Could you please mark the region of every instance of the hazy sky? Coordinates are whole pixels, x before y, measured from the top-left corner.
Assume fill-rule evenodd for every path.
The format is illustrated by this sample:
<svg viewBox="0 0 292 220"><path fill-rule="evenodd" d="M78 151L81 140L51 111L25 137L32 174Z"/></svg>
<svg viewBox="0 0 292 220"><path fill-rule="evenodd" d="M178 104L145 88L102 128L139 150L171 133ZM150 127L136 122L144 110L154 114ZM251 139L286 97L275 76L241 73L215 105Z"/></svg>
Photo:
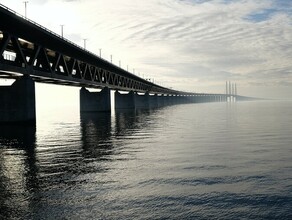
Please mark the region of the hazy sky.
<svg viewBox="0 0 292 220"><path fill-rule="evenodd" d="M290 98L292 91L292 0L287 0L126 0L29 0L27 7L27 14L29 18L60 34L61 30L60 24L64 24L64 36L83 47L83 39L87 38L87 49L99 55L99 48L102 48L102 57L109 60L112 53L114 63L118 64L120 59L124 69L128 64L131 71L135 68L135 73L153 78L166 86L181 90L189 91L223 93L225 89L225 81L237 82L239 94L250 96L281 98ZM23 0L0 0L0 2L19 13L24 15L24 5ZM47 90L52 88L43 86Z"/></svg>

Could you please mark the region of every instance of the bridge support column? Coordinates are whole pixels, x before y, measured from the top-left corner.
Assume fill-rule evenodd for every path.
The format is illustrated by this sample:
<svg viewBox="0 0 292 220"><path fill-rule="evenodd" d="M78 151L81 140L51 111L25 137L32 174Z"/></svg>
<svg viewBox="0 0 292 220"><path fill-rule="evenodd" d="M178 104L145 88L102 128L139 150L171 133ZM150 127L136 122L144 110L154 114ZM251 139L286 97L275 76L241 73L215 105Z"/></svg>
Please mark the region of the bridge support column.
<svg viewBox="0 0 292 220"><path fill-rule="evenodd" d="M172 103L175 105L179 104L178 103L178 96L176 95L172 95Z"/></svg>
<svg viewBox="0 0 292 220"><path fill-rule="evenodd" d="M153 95L149 95L149 107L152 108L157 108L158 106L158 98L157 94Z"/></svg>
<svg viewBox="0 0 292 220"><path fill-rule="evenodd" d="M184 95L182 95L178 98L180 98L180 104L185 104L186 103L186 99Z"/></svg>
<svg viewBox="0 0 292 220"><path fill-rule="evenodd" d="M122 94L117 91L115 93L115 109L135 109L136 107L136 94L132 91L131 91L127 94Z"/></svg>
<svg viewBox="0 0 292 220"><path fill-rule="evenodd" d="M176 96L174 95L170 95L170 104L172 105L176 105Z"/></svg>
<svg viewBox="0 0 292 220"><path fill-rule="evenodd" d="M169 106L170 104L170 96L169 95L166 95L162 96L164 100L164 106Z"/></svg>
<svg viewBox="0 0 292 220"><path fill-rule="evenodd" d="M157 105L159 108L164 106L164 101L162 97L164 96L160 95L157 95Z"/></svg>
<svg viewBox="0 0 292 220"><path fill-rule="evenodd" d="M18 79L10 86L0 86L0 123L35 123L36 119L35 100L35 83L30 76L23 76L22 78Z"/></svg>
<svg viewBox="0 0 292 220"><path fill-rule="evenodd" d="M103 91L97 92L91 92L86 89L83 86L80 90L80 112L104 112L111 111L111 110L110 89L106 87L101 90Z"/></svg>
<svg viewBox="0 0 292 220"><path fill-rule="evenodd" d="M202 102L201 97L201 95L196 95L196 103L201 103Z"/></svg>
<svg viewBox="0 0 292 220"><path fill-rule="evenodd" d="M135 107L139 109L149 109L150 105L149 101L150 97L149 98L149 94L148 92L143 95L135 94Z"/></svg>

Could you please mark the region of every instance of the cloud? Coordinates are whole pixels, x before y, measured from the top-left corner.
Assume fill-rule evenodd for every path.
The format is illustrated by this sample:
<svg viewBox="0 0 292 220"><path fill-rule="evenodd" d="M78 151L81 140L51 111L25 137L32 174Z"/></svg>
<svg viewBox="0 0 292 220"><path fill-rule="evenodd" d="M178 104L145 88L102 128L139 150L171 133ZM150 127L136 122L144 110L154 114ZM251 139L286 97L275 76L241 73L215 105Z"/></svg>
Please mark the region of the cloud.
<svg viewBox="0 0 292 220"><path fill-rule="evenodd" d="M251 86L257 83L264 85L290 85L291 81L292 57L292 2L283 0L204 0L149 0L145 1L137 0L102 0L66 1L46 0L46 13L43 8L38 8L44 15L34 17L42 20L42 24L46 24L58 32L61 20L65 25L65 35L75 42L82 45L82 38L87 38L88 49L98 54L101 47L103 57L108 59L112 53L115 64L121 59L124 69L127 64L132 71L134 67L137 72L161 80L167 81L170 86L179 89L191 89L195 86L204 87L216 85L224 87L226 80L235 81L244 86ZM50 15L49 11L54 12L51 22L46 21ZM215 86L214 93L220 88Z"/></svg>
<svg viewBox="0 0 292 220"><path fill-rule="evenodd" d="M136 68L156 78L170 78L169 83L176 88L181 89L194 87L191 77L196 82L212 85L216 81L224 85L224 80L238 80L241 84L251 85L250 82L263 81L281 84L277 78L281 77L288 81L292 80L282 74L291 71L292 46L291 15L286 8L292 4L282 1L254 1L249 0L227 1L216 0L212 1L194 1L162 0L139 1L135 0L127 1L120 1L110 0L108 4L104 4L102 9L98 8L98 3L92 5L92 11L96 10L93 32L95 38L103 38L101 42L117 56L128 59ZM187 79L191 83L177 84L178 77ZM93 12L89 14L91 20Z"/></svg>

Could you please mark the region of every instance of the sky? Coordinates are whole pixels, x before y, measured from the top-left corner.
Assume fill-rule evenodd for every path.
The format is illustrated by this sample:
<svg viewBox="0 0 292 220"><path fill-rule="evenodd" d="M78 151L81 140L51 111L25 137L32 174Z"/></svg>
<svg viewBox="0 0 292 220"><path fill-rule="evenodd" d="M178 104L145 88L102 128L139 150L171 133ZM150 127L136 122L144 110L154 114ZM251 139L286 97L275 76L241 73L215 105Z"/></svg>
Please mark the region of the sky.
<svg viewBox="0 0 292 220"><path fill-rule="evenodd" d="M291 99L292 93L292 0L146 0L29 0L27 7L27 17L60 35L63 24L64 37L83 47L86 38L86 49L99 55L100 51L103 58L110 60L111 55L114 63L128 69L138 75L145 78L154 78L155 82L174 89L193 92L225 93L225 82L230 81L237 84L238 94L246 96L269 98ZM59 86L37 85L37 89L44 95L50 94L47 99L56 97L53 93L61 91L64 95L77 94L78 90ZM23 0L0 0L1 4L9 7L19 13L24 14L24 5Z"/></svg>

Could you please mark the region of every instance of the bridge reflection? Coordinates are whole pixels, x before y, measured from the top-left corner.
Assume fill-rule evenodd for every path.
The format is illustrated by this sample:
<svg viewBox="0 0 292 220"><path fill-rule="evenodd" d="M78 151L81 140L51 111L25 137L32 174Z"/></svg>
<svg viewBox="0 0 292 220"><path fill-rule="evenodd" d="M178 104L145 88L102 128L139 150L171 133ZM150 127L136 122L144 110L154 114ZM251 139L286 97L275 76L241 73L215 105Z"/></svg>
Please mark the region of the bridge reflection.
<svg viewBox="0 0 292 220"><path fill-rule="evenodd" d="M124 149L130 145L128 145L132 136L142 127L146 128L150 125L147 121L150 115L155 112L151 110L139 111L132 110L113 113L86 113L80 115L80 125L76 124L76 129L69 134L66 129L58 124L48 128L53 130L58 128L59 135L53 140L44 137L41 132L36 126L14 125L4 125L0 126L0 215L0 219L31 218L47 218L51 216L53 210L56 216L66 218L69 216L63 216L62 209L54 208L51 203L74 203L74 189L77 187L81 192L85 193L89 188L96 187L103 189L105 183L115 180L116 161L122 160L130 160L132 155L128 156ZM66 135L67 142L63 143L64 139L59 137Z"/></svg>
<svg viewBox="0 0 292 220"><path fill-rule="evenodd" d="M86 158L90 158L108 159L111 155L114 150L111 135L112 137L112 117L110 113L106 112L100 112L96 113L80 113L81 125L81 135L83 155Z"/></svg>
<svg viewBox="0 0 292 220"><path fill-rule="evenodd" d="M36 136L36 127L29 125L1 125L0 128L0 198L0 219L5 219L22 218L23 214L27 212L31 198L31 193L39 189L39 182L36 151L35 152Z"/></svg>

